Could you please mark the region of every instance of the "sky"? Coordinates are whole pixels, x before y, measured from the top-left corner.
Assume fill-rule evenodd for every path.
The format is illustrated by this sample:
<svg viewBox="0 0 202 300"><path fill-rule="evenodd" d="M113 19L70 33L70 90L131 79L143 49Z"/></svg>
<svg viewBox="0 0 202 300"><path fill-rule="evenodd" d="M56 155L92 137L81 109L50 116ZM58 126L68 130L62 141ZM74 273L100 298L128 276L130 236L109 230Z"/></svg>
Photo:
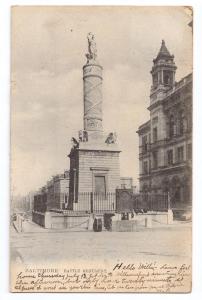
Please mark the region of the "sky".
<svg viewBox="0 0 202 300"><path fill-rule="evenodd" d="M85 53L87 53L87 32L93 32L96 39L99 63L103 66L103 127L106 132L116 131L121 151L120 158L121 176L132 176L134 180L134 185L138 185L139 164L138 159L138 136L136 132L139 126L149 119L148 107L151 82L151 76L150 72L153 60L157 55L163 38L170 53L174 54L177 67L176 76L177 81L192 71L192 32L188 24L191 20L190 9L181 7L82 7L40 7L16 7L12 9L11 65L11 189L13 194L25 194L41 187L55 174L60 173L69 168L69 160L67 156L70 152L72 135L77 137L79 131L83 126L83 91L82 68L86 62Z"/></svg>

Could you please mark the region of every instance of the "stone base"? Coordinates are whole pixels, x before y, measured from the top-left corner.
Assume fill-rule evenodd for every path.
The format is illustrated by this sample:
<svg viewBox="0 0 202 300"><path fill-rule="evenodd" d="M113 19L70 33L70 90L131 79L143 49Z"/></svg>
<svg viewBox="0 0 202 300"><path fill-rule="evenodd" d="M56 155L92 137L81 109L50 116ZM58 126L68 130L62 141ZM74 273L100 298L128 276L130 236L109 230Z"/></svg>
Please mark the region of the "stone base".
<svg viewBox="0 0 202 300"><path fill-rule="evenodd" d="M78 213L72 211L68 213L50 211L50 212L41 213L39 212L33 212L33 216L32 220L39 225L44 227L48 229L80 229L84 230L85 229L90 231L93 230L93 224L95 217L102 219L103 229L104 231L104 221L103 214L97 215L98 214ZM115 214L115 216L112 216L112 231L125 232L137 231L137 228L150 228L154 227L159 226L169 225L173 223L173 214L171 209L167 212L149 212L145 214L134 215L133 219L130 215L129 220L121 220L121 214Z"/></svg>
<svg viewBox="0 0 202 300"><path fill-rule="evenodd" d="M37 224L47 229L86 229L86 231L89 227L89 214L65 215L67 214L55 212L50 211L50 212L41 213L39 212L35 212L34 211L32 220Z"/></svg>
<svg viewBox="0 0 202 300"><path fill-rule="evenodd" d="M70 158L70 189L69 208L73 210L88 210L89 208L87 201L86 203L86 207L81 207L80 203L85 197L84 193L96 192L95 181L96 177L104 177L105 187L105 191L111 193L115 193L115 191L120 185L120 175L119 154L120 152L116 144L112 144L108 145L105 143L99 143L95 144L87 143L81 143L78 148L72 150L69 156Z"/></svg>
<svg viewBox="0 0 202 300"><path fill-rule="evenodd" d="M130 220L119 220L115 221L112 221L112 231L123 232L130 232L137 231L137 222L135 219L134 221Z"/></svg>
<svg viewBox="0 0 202 300"><path fill-rule="evenodd" d="M120 214L116 214L112 219L112 231L136 231L138 227L139 228L154 228L152 227L160 226L169 225L173 223L173 215L172 210L168 210L168 212L149 212L145 214L141 214L135 215L132 219L130 215L128 220L121 220L121 216Z"/></svg>

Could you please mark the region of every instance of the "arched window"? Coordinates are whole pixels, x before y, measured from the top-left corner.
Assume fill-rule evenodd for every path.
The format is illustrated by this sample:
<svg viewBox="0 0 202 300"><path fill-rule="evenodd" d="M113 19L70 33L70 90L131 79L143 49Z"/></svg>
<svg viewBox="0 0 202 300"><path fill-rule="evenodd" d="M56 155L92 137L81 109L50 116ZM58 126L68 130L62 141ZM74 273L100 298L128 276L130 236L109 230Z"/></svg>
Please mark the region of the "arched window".
<svg viewBox="0 0 202 300"><path fill-rule="evenodd" d="M153 86L154 88L157 87L158 83L158 76L159 75L155 74L153 76Z"/></svg>
<svg viewBox="0 0 202 300"><path fill-rule="evenodd" d="M166 74L164 77L164 84L169 84L170 79L169 81L169 75Z"/></svg>
<svg viewBox="0 0 202 300"><path fill-rule="evenodd" d="M172 73L168 71L163 71L163 83L166 85L171 85L172 83Z"/></svg>

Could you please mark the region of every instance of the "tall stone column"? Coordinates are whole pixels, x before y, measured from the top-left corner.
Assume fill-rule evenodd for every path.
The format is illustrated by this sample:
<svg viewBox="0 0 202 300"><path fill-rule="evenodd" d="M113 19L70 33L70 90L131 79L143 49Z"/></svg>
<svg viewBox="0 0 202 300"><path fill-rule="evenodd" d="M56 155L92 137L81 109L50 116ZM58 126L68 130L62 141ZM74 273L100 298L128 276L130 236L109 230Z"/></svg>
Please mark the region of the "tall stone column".
<svg viewBox="0 0 202 300"><path fill-rule="evenodd" d="M84 130L89 131L102 131L102 67L98 64L93 63L95 62L91 62L86 64L83 68L83 74L84 108Z"/></svg>
<svg viewBox="0 0 202 300"><path fill-rule="evenodd" d="M100 66L97 60L97 51L96 46L95 39L93 34L89 33L88 36L88 47L89 53L86 54L87 59L87 63L83 67L83 81L84 103L84 130L89 131L102 131L102 73L102 66Z"/></svg>

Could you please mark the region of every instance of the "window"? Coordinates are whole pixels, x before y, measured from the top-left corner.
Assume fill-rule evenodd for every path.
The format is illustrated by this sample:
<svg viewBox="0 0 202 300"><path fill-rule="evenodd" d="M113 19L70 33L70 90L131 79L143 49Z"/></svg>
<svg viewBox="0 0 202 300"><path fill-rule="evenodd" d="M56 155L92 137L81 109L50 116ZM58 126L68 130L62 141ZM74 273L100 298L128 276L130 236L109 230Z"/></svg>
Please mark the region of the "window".
<svg viewBox="0 0 202 300"><path fill-rule="evenodd" d="M178 147L177 150L177 158L178 162L182 162L184 159L184 147L182 146L180 147Z"/></svg>
<svg viewBox="0 0 202 300"><path fill-rule="evenodd" d="M156 142L157 140L157 127L153 128L153 142Z"/></svg>
<svg viewBox="0 0 202 300"><path fill-rule="evenodd" d="M157 152L153 152L153 169L156 169L158 166L158 153Z"/></svg>
<svg viewBox="0 0 202 300"><path fill-rule="evenodd" d="M147 136L146 135L142 137L142 151L143 153L147 152Z"/></svg>
<svg viewBox="0 0 202 300"><path fill-rule="evenodd" d="M166 75L164 77L164 84L169 84L169 77L170 76Z"/></svg>
<svg viewBox="0 0 202 300"><path fill-rule="evenodd" d="M106 185L105 176L102 176L98 175L100 176L95 176L95 192L98 193L106 193Z"/></svg>
<svg viewBox="0 0 202 300"><path fill-rule="evenodd" d="M187 131L190 132L191 132L192 128L192 115L193 114L189 113L187 115Z"/></svg>
<svg viewBox="0 0 202 300"><path fill-rule="evenodd" d="M172 84L172 73L170 72L164 71L163 74L163 81L165 85L169 85Z"/></svg>
<svg viewBox="0 0 202 300"><path fill-rule="evenodd" d="M159 75L155 74L153 76L153 86L156 87L157 87L158 83L158 76Z"/></svg>
<svg viewBox="0 0 202 300"><path fill-rule="evenodd" d="M183 135L183 134L185 130L185 117L183 112L182 111L179 115L179 127L178 132L179 130L179 135Z"/></svg>
<svg viewBox="0 0 202 300"><path fill-rule="evenodd" d="M152 120L152 124L154 124L158 123L158 116L154 117Z"/></svg>
<svg viewBox="0 0 202 300"><path fill-rule="evenodd" d="M174 136L175 132L175 127L174 118L171 114L169 122L169 137L172 138Z"/></svg>
<svg viewBox="0 0 202 300"><path fill-rule="evenodd" d="M168 150L167 153L167 157L168 165L172 165L173 163L173 150Z"/></svg>
<svg viewBox="0 0 202 300"><path fill-rule="evenodd" d="M187 157L189 160L192 159L192 144L188 144L187 147Z"/></svg>
<svg viewBox="0 0 202 300"><path fill-rule="evenodd" d="M145 161L143 163L143 172L144 174L148 174L148 163L149 162Z"/></svg>

